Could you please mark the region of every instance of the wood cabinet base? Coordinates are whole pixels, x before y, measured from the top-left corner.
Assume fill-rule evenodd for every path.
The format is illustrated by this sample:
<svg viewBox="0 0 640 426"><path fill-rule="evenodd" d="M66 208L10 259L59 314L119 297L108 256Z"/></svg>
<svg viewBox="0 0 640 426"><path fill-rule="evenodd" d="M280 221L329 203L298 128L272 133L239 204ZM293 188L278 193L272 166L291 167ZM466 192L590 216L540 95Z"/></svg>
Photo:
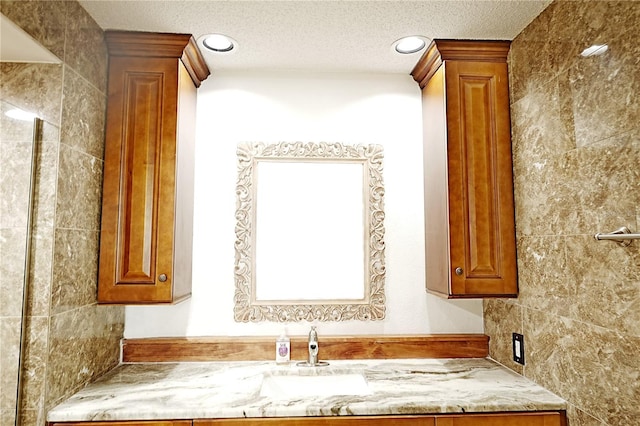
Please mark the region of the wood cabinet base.
<svg viewBox="0 0 640 426"><path fill-rule="evenodd" d="M387 425L408 426L566 426L566 417L565 412L502 412L504 413L423 415L363 416L298 417L290 418L255 418L173 421L123 422L100 422L50 423L50 426L185 426L189 425L198 426L274 426L278 425L293 426L383 426Z"/></svg>
<svg viewBox="0 0 640 426"><path fill-rule="evenodd" d="M91 422L53 423L49 423L49 426L191 426L194 422L191 420L167 421L155 420L157 421L112 421L102 422L104 421Z"/></svg>

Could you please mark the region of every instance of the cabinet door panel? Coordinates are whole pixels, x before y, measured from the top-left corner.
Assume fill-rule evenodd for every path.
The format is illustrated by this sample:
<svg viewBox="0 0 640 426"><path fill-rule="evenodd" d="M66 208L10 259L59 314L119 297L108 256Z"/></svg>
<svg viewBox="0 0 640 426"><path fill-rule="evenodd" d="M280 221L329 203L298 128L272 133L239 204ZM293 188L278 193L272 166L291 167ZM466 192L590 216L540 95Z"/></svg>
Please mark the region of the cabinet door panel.
<svg viewBox="0 0 640 426"><path fill-rule="evenodd" d="M450 61L446 63L448 115L449 200L451 235L451 271L461 268L463 273L451 273L451 291L453 295L515 295L517 291L511 157L510 124L508 114L508 102L506 64Z"/></svg>
<svg viewBox="0 0 640 426"><path fill-rule="evenodd" d="M159 168L161 135L162 99L162 85L163 75L159 73L147 73L141 74L126 72L125 77L125 97L124 114L126 121L124 128L124 145L122 151L123 161L120 213L122 220L118 231L119 249L119 257L117 267L117 284L155 284L155 264L157 251L155 243L157 230L158 196L158 181L156 172Z"/></svg>
<svg viewBox="0 0 640 426"><path fill-rule="evenodd" d="M465 256L466 274L467 279L479 277L495 278L499 276L498 266L499 262L498 256L499 224L495 202L496 162L495 144L485 142L493 139L494 130L491 118L492 114L491 95L495 90L492 78L467 77L462 74L459 79L461 99L461 104L464 106L461 117L463 149L463 169L466 173L466 193L463 199L467 228L464 243L469 249Z"/></svg>
<svg viewBox="0 0 640 426"><path fill-rule="evenodd" d="M275 426L279 425L294 426L386 426L390 425L405 426L434 426L435 422L434 417L430 416L352 416L334 417L310 417L288 418L259 418L207 420L194 420L194 426Z"/></svg>
<svg viewBox="0 0 640 426"><path fill-rule="evenodd" d="M435 426L560 426L564 425L563 420L563 416L559 413L504 413L506 414L484 415L471 415L467 414L455 416L437 416Z"/></svg>
<svg viewBox="0 0 640 426"><path fill-rule="evenodd" d="M180 421L125 421L91 422L55 423L49 425L51 426L192 426L192 420L182 420Z"/></svg>

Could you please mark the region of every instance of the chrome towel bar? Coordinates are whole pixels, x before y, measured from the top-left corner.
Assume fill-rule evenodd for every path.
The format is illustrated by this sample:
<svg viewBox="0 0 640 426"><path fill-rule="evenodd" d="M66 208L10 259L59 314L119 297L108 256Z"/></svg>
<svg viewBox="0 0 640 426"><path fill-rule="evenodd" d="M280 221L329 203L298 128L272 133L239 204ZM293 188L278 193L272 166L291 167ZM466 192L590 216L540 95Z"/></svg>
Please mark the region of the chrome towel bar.
<svg viewBox="0 0 640 426"><path fill-rule="evenodd" d="M596 233L594 237L597 240L610 240L618 243L623 246L629 246L634 239L640 239L640 234L633 233L626 227L622 227L617 230L610 233Z"/></svg>

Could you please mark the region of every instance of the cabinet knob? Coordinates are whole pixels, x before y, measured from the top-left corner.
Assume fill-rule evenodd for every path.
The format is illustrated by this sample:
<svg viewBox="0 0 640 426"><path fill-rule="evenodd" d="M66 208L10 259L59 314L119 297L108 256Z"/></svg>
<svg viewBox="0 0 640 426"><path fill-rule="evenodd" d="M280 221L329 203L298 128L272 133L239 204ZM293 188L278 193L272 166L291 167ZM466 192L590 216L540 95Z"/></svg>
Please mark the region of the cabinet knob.
<svg viewBox="0 0 640 426"><path fill-rule="evenodd" d="M167 280L167 275L165 274L161 274L160 276L159 274L158 280L161 282L166 282Z"/></svg>
<svg viewBox="0 0 640 426"><path fill-rule="evenodd" d="M455 270L456 275L460 276L463 275L463 269L461 267L457 267Z"/></svg>

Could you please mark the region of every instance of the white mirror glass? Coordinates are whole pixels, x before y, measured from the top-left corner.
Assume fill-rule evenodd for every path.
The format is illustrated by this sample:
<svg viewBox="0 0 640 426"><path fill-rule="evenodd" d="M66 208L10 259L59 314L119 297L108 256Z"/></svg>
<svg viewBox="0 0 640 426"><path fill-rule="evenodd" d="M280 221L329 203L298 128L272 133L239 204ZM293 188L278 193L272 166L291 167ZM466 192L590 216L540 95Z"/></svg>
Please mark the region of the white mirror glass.
<svg viewBox="0 0 640 426"><path fill-rule="evenodd" d="M258 160L255 165L257 194L255 206L256 215L255 238L255 301L312 301L337 299L354 300L365 300L365 243L364 162L286 161Z"/></svg>

